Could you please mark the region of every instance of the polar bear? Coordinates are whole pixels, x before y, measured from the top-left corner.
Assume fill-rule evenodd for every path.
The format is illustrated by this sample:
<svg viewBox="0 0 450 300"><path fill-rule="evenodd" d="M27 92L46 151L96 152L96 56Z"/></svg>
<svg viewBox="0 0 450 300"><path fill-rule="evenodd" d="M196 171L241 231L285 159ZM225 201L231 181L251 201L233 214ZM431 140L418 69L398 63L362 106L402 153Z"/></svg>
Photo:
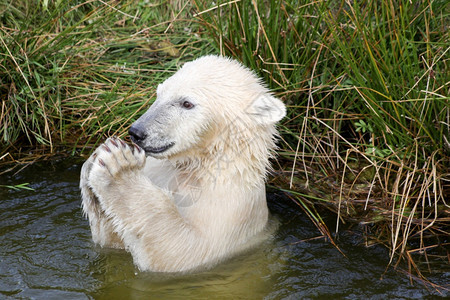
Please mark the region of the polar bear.
<svg viewBox="0 0 450 300"><path fill-rule="evenodd" d="M137 267L142 271L175 272L189 271L204 266L211 266L238 252L250 247L265 230L269 218L265 190L265 179L270 166L269 159L273 156L278 134L275 124L285 116L286 109L283 103L272 95L254 73L236 61L225 57L209 55L187 63L157 88L157 98L148 110L131 126L129 133L134 144L130 146L118 138L110 138L98 148L82 166L80 183L83 210L88 217L94 242L104 247L123 248L130 252Z"/></svg>

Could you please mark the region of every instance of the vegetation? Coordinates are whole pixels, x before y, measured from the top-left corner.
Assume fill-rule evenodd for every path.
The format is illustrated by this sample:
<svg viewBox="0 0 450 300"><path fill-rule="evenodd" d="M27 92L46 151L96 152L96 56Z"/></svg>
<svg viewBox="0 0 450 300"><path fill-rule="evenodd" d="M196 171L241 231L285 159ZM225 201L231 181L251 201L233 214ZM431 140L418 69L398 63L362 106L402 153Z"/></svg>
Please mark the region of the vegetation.
<svg viewBox="0 0 450 300"><path fill-rule="evenodd" d="M299 203L326 235L330 235L315 207L325 206L338 213L336 231L340 222L351 220L360 223L369 234L367 242L385 243L391 250L391 262L395 257L406 258L412 271L421 272L410 257L412 253L424 253L433 248L448 245L450 163L449 122L450 118L448 57L450 48L448 30L449 19L448 4L444 1L366 1L230 1L209 11L207 1L195 1L200 16L222 53L237 57L264 77L289 106L289 117L283 124L284 134L281 154L285 159L280 172L272 184L290 191L289 195Z"/></svg>
<svg viewBox="0 0 450 300"><path fill-rule="evenodd" d="M183 62L203 54L219 53L237 58L263 76L274 91L289 106L288 117L283 123L279 167L269 185L284 191L305 210L325 236L332 236L320 215L320 207L325 207L337 213L337 231L340 223L351 221L363 227L367 244L382 243L391 249L391 261L407 261L410 272L421 278L424 270L431 270L445 262L445 249L449 243L450 119L448 58L450 53L448 1L369 0L359 1L257 1L253 0L212 2L199 0L184 4L179 1L162 1L158 4L142 1L0 1L0 95L1 103L0 126L0 157L5 161L23 159L25 151L54 152L62 146L74 153L87 153L107 135L125 136L127 127L154 98L156 85L169 76Z"/></svg>
<svg viewBox="0 0 450 300"><path fill-rule="evenodd" d="M91 147L109 135L123 136L132 120L153 100L157 84L174 72L183 61L213 51L206 41L196 34L195 22L174 22L180 9L167 1L159 4L150 4L143 1L50 1L0 0L0 95L1 103L0 126L0 158L23 158L23 152L37 146L44 152L55 152L55 147L65 146L74 152L80 148Z"/></svg>

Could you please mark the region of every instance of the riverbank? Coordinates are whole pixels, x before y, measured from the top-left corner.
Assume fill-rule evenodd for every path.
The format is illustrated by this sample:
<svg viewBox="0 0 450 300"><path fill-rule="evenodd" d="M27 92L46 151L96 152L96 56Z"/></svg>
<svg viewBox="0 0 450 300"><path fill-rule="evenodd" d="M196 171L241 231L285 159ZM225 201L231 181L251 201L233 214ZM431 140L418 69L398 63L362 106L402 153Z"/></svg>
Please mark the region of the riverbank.
<svg viewBox="0 0 450 300"><path fill-rule="evenodd" d="M378 1L321 3L315 2L294 5L294 1L281 1L276 3L232 1L212 7L204 1L195 1L185 4L178 1L168 1L157 4L129 0L74 3L39 1L0 2L0 95L1 103L0 126L0 165L18 170L25 164L56 152L85 156L108 136L126 137L128 126L154 101L156 86L186 61L205 54L218 53L235 57L256 71L288 106L288 117L282 122L279 158L269 185L278 190L282 190L306 212L322 233L332 241L342 222L358 223L366 233L364 244L382 243L390 249L391 265L405 260L410 266L410 272L421 279L434 270L433 264L448 264L450 212L448 201L450 193L449 94L448 58L450 51L448 31L449 17L445 10L445 1L400 1L394 5ZM322 220L320 212L323 208L332 210L337 216L336 228L329 229Z"/></svg>

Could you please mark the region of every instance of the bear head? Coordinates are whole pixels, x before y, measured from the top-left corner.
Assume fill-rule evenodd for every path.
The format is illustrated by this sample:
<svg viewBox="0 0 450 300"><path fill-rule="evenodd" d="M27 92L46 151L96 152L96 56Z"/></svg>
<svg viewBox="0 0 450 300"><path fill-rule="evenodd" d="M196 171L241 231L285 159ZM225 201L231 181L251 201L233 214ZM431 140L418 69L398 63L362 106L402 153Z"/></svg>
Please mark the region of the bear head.
<svg viewBox="0 0 450 300"><path fill-rule="evenodd" d="M235 60L218 56L208 55L187 63L172 76L157 87L157 98L148 110L137 121L133 123L129 131L133 142L145 150L146 154L158 158L170 158L180 156L195 156L209 146L214 144L220 140L228 140L228 143L235 143L238 151L240 139L248 142L252 134L257 138L267 132L271 141L276 133L274 125L286 115L286 109L283 103L275 98L255 74Z"/></svg>

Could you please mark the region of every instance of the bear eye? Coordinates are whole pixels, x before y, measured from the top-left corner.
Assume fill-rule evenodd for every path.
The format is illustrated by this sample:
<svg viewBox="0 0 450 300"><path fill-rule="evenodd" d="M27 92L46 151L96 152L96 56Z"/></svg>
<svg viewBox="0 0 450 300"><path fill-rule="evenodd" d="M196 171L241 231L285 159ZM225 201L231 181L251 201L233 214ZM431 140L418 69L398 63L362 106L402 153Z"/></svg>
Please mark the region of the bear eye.
<svg viewBox="0 0 450 300"><path fill-rule="evenodd" d="M192 109L194 106L195 105L190 102L186 100L182 102L182 107L186 109Z"/></svg>

